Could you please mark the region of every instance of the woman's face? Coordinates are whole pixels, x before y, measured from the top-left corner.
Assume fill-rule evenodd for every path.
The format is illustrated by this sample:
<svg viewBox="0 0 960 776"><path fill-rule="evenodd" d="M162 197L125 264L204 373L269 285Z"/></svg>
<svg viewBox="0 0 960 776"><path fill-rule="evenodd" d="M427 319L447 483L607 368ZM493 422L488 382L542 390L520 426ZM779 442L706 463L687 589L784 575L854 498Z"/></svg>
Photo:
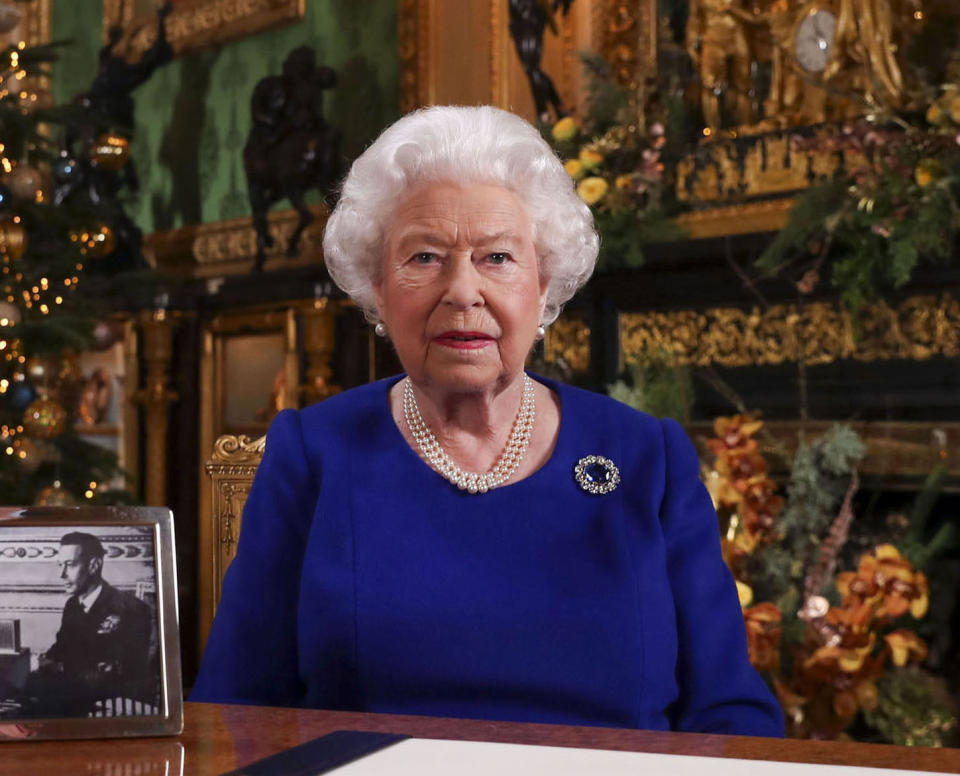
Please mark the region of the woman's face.
<svg viewBox="0 0 960 776"><path fill-rule="evenodd" d="M375 287L378 311L405 369L417 385L449 391L481 391L508 384L520 374L542 316L546 293L546 279L541 278L533 242L533 225L517 195L496 185L477 184L429 183L414 187L399 204L385 234L382 275Z"/></svg>

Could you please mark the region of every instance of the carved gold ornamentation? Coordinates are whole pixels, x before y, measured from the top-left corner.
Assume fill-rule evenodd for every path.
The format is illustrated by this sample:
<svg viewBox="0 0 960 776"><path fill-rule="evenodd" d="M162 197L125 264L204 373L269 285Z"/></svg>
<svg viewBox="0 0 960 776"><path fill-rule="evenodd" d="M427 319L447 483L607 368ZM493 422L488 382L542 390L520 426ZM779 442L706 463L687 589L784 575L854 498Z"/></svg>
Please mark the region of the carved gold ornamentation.
<svg viewBox="0 0 960 776"><path fill-rule="evenodd" d="M400 95L399 101L401 113L406 113L427 104L427 97L422 90L425 85L427 62L428 4L421 0L400 0L398 8L398 44Z"/></svg>
<svg viewBox="0 0 960 776"><path fill-rule="evenodd" d="M561 360L574 372L586 372L590 365L590 329L581 316L564 313L547 329L544 345L544 352L545 360L549 363L554 363Z"/></svg>
<svg viewBox="0 0 960 776"><path fill-rule="evenodd" d="M227 434L219 437L216 442L211 460L212 463L206 466L209 473L213 464L226 464L231 466L242 464L252 464L256 467L263 455L265 448L266 436L251 440L247 435L233 435ZM218 471L227 470L222 467Z"/></svg>
<svg viewBox="0 0 960 776"><path fill-rule="evenodd" d="M167 36L176 53L181 54L225 43L279 25L303 19L305 14L305 0L196 0L192 3L176 4L166 21ZM136 59L152 45L156 38L156 18L154 14L135 16L134 4L123 0L103 0L102 18L105 41L109 28L117 24L126 31L121 44L129 58Z"/></svg>
<svg viewBox="0 0 960 776"><path fill-rule="evenodd" d="M242 522L242 513L258 466L265 450L265 435L253 440L246 436L223 435L217 439L211 459L205 464L204 469L211 482L212 509L208 523L201 528L200 598L201 638L205 640L212 618L221 596L223 575L235 555Z"/></svg>
<svg viewBox="0 0 960 776"><path fill-rule="evenodd" d="M200 277L219 276L248 273L256 251L256 236L250 217L211 223L152 233L145 239L145 255L153 267ZM285 255L286 247L299 218L295 210L270 213L268 218L275 245L268 250L266 270L299 266L305 263L322 263L322 233L329 211L324 205L310 207L316 220L303 234L300 246L300 257L289 258Z"/></svg>
<svg viewBox="0 0 960 776"><path fill-rule="evenodd" d="M703 311L678 311L622 314L620 321L621 345L625 360L633 363L642 352L667 352L680 364L701 366L714 365L732 367L777 364L803 359L807 365L820 365L843 359L866 361L897 359L922 360L937 356L960 357L960 303L948 293L940 297L922 296L909 298L894 308L882 301L866 307L861 313L856 328L848 310L832 304L776 305L764 311L758 309L715 308Z"/></svg>
<svg viewBox="0 0 960 776"><path fill-rule="evenodd" d="M169 371L172 358L172 344L173 322L171 317L162 310L142 313L141 328L144 343L143 352L147 369L144 388L134 395L134 400L144 407L146 424L145 456L147 462L144 492L145 504L152 506L164 506L166 502L167 418L168 405L178 399L178 394L168 387Z"/></svg>
<svg viewBox="0 0 960 776"><path fill-rule="evenodd" d="M679 161L676 168L676 190L678 199L693 205L709 205L748 201L801 191L814 182L821 182L832 178L843 170L854 170L868 163L861 153L840 153L826 149L799 151L794 147L792 132L785 130L758 135L725 137L703 142L698 149ZM815 135L826 140L829 130L823 129Z"/></svg>
<svg viewBox="0 0 960 776"><path fill-rule="evenodd" d="M20 26L19 33L28 46L33 46L48 42L51 38L52 10L52 0L32 0L22 4L23 17Z"/></svg>

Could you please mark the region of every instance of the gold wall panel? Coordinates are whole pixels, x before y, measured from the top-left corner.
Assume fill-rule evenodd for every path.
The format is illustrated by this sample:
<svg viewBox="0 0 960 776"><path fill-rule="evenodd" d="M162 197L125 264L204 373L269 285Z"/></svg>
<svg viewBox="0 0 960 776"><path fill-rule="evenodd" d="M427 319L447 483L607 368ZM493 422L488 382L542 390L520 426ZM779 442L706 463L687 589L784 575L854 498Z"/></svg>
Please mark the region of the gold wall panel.
<svg viewBox="0 0 960 776"><path fill-rule="evenodd" d="M826 364L842 358L866 361L896 359L924 360L937 356L960 357L960 303L948 293L939 297L919 296L910 298L893 307L883 301L864 307L856 324L848 310L829 303L775 305L766 310L758 309L715 308L702 311L623 313L620 319L621 350L626 361L634 363L643 352L662 352L670 354L678 364L703 366L712 365L731 367L776 364L801 360L810 365Z"/></svg>
<svg viewBox="0 0 960 776"><path fill-rule="evenodd" d="M196 0L191 3L177 3L166 22L167 37L177 55L218 45L280 25L305 18L305 0ZM110 27L117 25L124 29L124 44L128 58L137 58L156 41L156 14L137 12L137 3L123 0L103 0L102 21L105 41Z"/></svg>

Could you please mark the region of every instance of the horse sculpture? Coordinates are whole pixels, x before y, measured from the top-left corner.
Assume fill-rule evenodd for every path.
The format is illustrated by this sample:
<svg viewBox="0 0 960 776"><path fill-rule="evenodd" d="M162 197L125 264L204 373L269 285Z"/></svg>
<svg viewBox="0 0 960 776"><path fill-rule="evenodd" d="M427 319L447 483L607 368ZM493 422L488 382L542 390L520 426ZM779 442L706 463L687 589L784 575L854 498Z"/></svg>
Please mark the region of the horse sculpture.
<svg viewBox="0 0 960 776"><path fill-rule="evenodd" d="M255 86L251 100L252 126L242 154L257 241L254 271L262 270L267 250L274 245L267 217L268 210L275 202L288 199L301 217L288 243L287 256L298 256L301 235L314 219L305 201L306 192L316 188L328 196L340 173L340 132L324 120L322 108L323 91L336 85L336 72L328 67L317 67L314 49L303 45L292 51L283 62L282 75L265 77Z"/></svg>

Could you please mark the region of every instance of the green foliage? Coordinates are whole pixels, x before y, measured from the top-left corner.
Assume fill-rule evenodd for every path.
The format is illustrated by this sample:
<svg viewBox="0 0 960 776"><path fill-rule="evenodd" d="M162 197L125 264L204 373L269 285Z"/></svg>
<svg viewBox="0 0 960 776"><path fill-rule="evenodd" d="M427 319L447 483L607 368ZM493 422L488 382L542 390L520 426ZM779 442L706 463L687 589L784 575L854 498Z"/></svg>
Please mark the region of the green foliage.
<svg viewBox="0 0 960 776"><path fill-rule="evenodd" d="M663 354L656 357L646 357L639 363L631 365L629 381L622 379L606 387L611 397L639 410L660 418L668 417L684 423L689 419L693 398L692 376L688 368L671 364Z"/></svg>
<svg viewBox="0 0 960 776"><path fill-rule="evenodd" d="M779 541L758 550L750 559L749 578L753 581L757 599L782 602L786 595L789 602L781 607L785 614L796 610L800 602L800 591L805 573L815 561L820 544L838 510L848 487L850 475L865 453L863 442L849 426L835 425L811 445L801 442L795 455L787 488L786 505L778 520Z"/></svg>
<svg viewBox="0 0 960 776"><path fill-rule="evenodd" d="M627 209L612 210L596 209L594 214L596 227L601 237L600 253L598 259L598 269L602 271L638 267L644 263L644 244L664 242L682 238L685 234L684 230L660 210L634 212Z"/></svg>
<svg viewBox="0 0 960 776"><path fill-rule="evenodd" d="M780 231L756 263L766 275L784 273L796 280L811 267L829 266L831 284L838 289L845 304L853 310L890 288L898 288L907 282L921 263L951 260L960 222L958 191L960 184L960 151L952 138L946 139L932 131L871 130L872 135L885 137L873 146L851 134L854 151L867 153L871 160L828 183L813 187L800 194L785 228Z"/></svg>
<svg viewBox="0 0 960 776"><path fill-rule="evenodd" d="M908 667L887 672L877 683L878 693L878 704L874 710L864 712L865 721L879 732L885 742L902 746L955 746L957 742L957 711L943 680L917 667Z"/></svg>

